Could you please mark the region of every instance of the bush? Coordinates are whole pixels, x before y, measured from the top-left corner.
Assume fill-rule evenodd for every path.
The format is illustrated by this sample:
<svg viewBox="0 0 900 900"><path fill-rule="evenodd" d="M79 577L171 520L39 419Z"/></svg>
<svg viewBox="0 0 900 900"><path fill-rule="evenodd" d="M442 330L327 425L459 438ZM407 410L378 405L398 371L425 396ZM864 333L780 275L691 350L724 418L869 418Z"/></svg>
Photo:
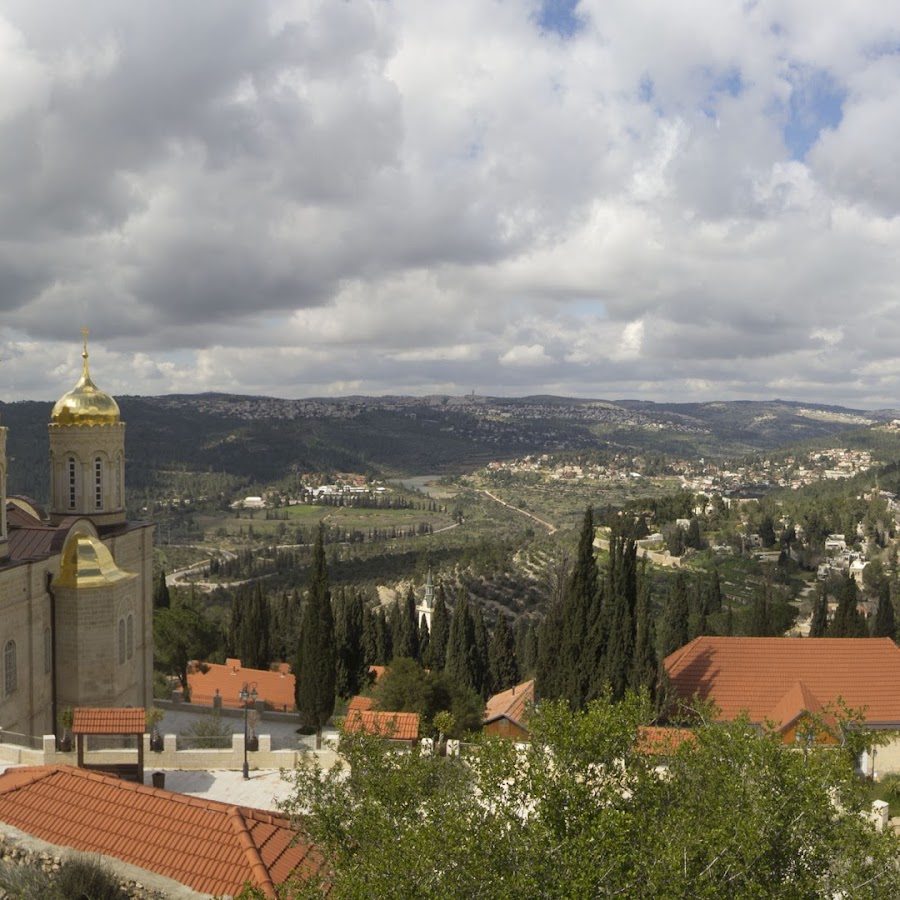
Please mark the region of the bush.
<svg viewBox="0 0 900 900"><path fill-rule="evenodd" d="M226 723L222 721L220 714L217 711L210 715L205 715L195 720L182 734L191 739L192 746L196 748L212 749L221 748L226 738L230 738L232 732Z"/></svg>
<svg viewBox="0 0 900 900"><path fill-rule="evenodd" d="M128 900L128 895L121 887L115 874L97 859L86 857L72 857L64 862L60 869L52 873L44 871L39 865L25 865L10 867L0 866L0 888L13 900L89 900Z"/></svg>

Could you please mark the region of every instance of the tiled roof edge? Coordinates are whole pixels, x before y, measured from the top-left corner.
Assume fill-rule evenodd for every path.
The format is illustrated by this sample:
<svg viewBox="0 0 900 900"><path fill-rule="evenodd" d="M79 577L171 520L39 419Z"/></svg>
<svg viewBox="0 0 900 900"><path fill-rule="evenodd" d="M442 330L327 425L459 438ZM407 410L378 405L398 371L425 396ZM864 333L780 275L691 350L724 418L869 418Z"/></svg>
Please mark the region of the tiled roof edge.
<svg viewBox="0 0 900 900"><path fill-rule="evenodd" d="M227 815L233 826L240 845L247 858L253 878L254 885L262 890L266 897L272 900L277 900L277 896L274 883L267 868L251 835L241 811L238 807L229 807Z"/></svg>

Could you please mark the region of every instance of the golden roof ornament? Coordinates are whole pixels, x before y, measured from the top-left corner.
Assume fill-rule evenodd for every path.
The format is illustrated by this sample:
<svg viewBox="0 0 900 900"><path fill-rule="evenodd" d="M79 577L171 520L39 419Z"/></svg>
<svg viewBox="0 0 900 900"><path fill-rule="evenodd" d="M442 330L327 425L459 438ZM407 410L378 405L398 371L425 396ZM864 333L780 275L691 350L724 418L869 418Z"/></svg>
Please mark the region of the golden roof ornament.
<svg viewBox="0 0 900 900"><path fill-rule="evenodd" d="M61 425L111 425L120 423L120 410L115 400L109 395L97 388L91 379L89 371L87 343L88 328L83 328L83 366L81 378L72 390L59 399L54 406L51 415L51 423Z"/></svg>

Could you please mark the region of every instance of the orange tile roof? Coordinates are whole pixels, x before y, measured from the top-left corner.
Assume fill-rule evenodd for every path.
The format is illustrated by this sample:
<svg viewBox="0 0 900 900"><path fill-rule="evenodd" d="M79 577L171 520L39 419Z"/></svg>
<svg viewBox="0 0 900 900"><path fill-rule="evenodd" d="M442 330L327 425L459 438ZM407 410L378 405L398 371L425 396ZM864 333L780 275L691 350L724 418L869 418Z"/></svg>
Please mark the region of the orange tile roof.
<svg viewBox="0 0 900 900"><path fill-rule="evenodd" d="M295 679L288 664L280 663L277 670L262 670L242 667L240 659L228 659L224 665L205 663L188 672L188 682L193 702L210 703L217 692L222 699L222 706L232 708L242 708L243 703L238 695L244 683L254 684L259 698L278 710L295 710Z"/></svg>
<svg viewBox="0 0 900 900"><path fill-rule="evenodd" d="M696 741L696 736L690 729L653 726L643 726L639 728L635 748L638 752L649 755L660 755L674 752L679 746L687 741L692 742Z"/></svg>
<svg viewBox="0 0 900 900"><path fill-rule="evenodd" d="M146 730L145 713L144 708L89 708L79 707L74 710L72 730L73 734L104 735L144 734Z"/></svg>
<svg viewBox="0 0 900 900"><path fill-rule="evenodd" d="M535 680L531 679L505 691L491 696L487 702L482 724L486 724L504 717L523 728L527 728L527 716L528 704L533 705L535 701Z"/></svg>
<svg viewBox="0 0 900 900"><path fill-rule="evenodd" d="M361 732L384 737L394 740L417 740L419 736L419 715L415 713L399 712L382 712L371 710L354 710L352 714L348 714L343 725L346 734Z"/></svg>
<svg viewBox="0 0 900 900"><path fill-rule="evenodd" d="M90 853L100 853L172 879L204 894L236 895L246 881L262 889L267 897L275 897L274 885L283 881L293 872L309 873L318 870L321 860L310 845L298 839L288 820L275 814L187 796L137 784L69 766L40 766L9 769L0 776L0 821L50 843Z"/></svg>
<svg viewBox="0 0 900 900"><path fill-rule="evenodd" d="M348 706L348 716L352 715L353 712L358 711L364 711L371 710L374 705L374 698L358 695L352 697Z"/></svg>
<svg viewBox="0 0 900 900"><path fill-rule="evenodd" d="M785 727L804 711L816 712L839 697L852 709L865 708L865 719L871 725L900 725L900 649L888 638L753 638L699 637L666 658L664 662L673 690L680 698L689 699L695 695L716 702L723 719L732 719L745 710L753 722L771 721Z"/></svg>

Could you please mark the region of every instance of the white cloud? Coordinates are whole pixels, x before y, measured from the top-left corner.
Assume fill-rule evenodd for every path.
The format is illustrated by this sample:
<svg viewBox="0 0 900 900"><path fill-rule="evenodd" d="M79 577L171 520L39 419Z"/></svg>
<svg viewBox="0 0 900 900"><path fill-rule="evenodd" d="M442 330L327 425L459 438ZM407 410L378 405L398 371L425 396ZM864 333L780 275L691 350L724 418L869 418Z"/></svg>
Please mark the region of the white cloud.
<svg viewBox="0 0 900 900"><path fill-rule="evenodd" d="M0 0L0 350L6 374L0 397L52 397L77 375L80 326L89 325L98 382L121 393L234 390L290 396L353 391L553 393L683 399L783 395L864 406L900 396L900 375L893 365L900 334L895 285L900 281L900 172L893 153L900 137L900 29L889 3L838 1L825 14L810 0L790 4L580 0L581 30L568 40L539 32L530 3L452 3L201 0L190 3L102 0L52 9L20 0ZM797 159L785 137L799 106L816 121L816 78L829 86L840 113L833 124L808 134L809 150Z"/></svg>

